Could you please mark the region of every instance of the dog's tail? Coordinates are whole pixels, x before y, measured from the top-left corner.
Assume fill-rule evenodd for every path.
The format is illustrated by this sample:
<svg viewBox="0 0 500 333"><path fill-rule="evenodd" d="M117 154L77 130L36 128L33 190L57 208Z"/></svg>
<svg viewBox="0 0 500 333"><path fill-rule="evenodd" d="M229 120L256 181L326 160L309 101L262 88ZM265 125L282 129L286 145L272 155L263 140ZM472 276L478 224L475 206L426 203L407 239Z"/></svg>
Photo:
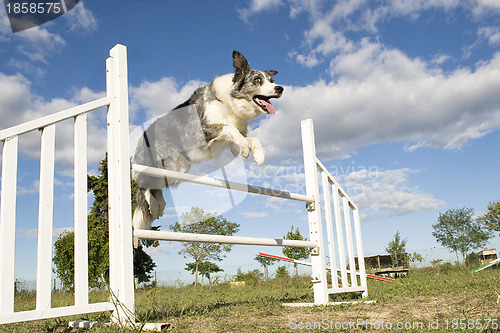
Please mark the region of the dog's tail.
<svg viewBox="0 0 500 333"><path fill-rule="evenodd" d="M166 203L163 197L162 189L147 189L139 188L136 194L135 202L136 204L135 210L133 216L133 221L132 221L134 229L151 229L152 222L161 216L165 207Z"/></svg>

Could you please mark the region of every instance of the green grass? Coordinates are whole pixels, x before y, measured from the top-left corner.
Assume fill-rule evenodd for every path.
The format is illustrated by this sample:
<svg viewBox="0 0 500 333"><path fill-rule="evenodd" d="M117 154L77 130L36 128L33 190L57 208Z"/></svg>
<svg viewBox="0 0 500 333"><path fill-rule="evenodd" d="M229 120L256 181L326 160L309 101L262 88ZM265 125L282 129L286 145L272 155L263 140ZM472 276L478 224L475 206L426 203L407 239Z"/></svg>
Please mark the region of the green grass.
<svg viewBox="0 0 500 333"><path fill-rule="evenodd" d="M136 291L136 315L139 322L168 322L172 324L172 332L297 332L300 324L308 332L323 332L331 328L336 332L349 332L349 328L337 326L350 322L357 323L356 329L362 331L426 332L430 323L439 324L439 329L433 332L458 332L460 318L469 324L486 323L485 319L496 319L500 325L500 270L489 270L474 274L462 269L450 268L446 269L422 269L412 271L411 275L394 283L369 279L369 299L379 301L375 304L367 304L301 308L283 307L282 303L313 302L312 285L308 277L262 282L239 288L230 288L228 283L214 286L195 289L191 286L178 288L170 287L148 288ZM66 328L68 321L85 319L103 322L109 320L109 314L103 313L0 326L0 332L80 332ZM33 293L16 294L16 310L32 309L35 301ZM53 306L73 303L73 295L58 292L53 294ZM133 331L99 324L89 332L129 332ZM104 292L90 294L93 301L103 301L108 297ZM393 329L382 329L373 325L381 322L393 324ZM338 300L349 298L343 295L331 298ZM403 330L394 328L398 324L403 325ZM468 330L475 333L481 330ZM360 295L349 295L356 298ZM493 330L482 330L489 333Z"/></svg>

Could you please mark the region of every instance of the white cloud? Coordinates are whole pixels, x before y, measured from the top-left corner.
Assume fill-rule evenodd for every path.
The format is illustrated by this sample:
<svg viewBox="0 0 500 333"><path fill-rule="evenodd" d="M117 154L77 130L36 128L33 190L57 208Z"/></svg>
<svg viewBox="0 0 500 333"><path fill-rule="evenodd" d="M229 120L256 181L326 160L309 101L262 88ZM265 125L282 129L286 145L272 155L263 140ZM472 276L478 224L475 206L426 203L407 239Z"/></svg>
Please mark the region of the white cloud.
<svg viewBox="0 0 500 333"><path fill-rule="evenodd" d="M6 11L0 9L0 42L4 43L3 47L11 49L15 55L9 62L9 65L28 74L34 74L39 80L45 73L44 69L38 68L38 64L48 64L48 58L51 54L59 52L60 49L66 45L65 41L59 34L50 32L47 28L51 26L50 22L43 25L35 27L13 34Z"/></svg>
<svg viewBox="0 0 500 333"><path fill-rule="evenodd" d="M413 148L432 146L447 149L459 149L471 140L481 137L500 127L500 53L493 56L491 60L478 63L475 69L462 68L446 74L418 59L410 58L400 51L363 40L352 53L335 56L331 62L332 70L341 78L336 82L318 81L305 87L286 87L283 96L274 103L278 106L278 112L264 120L251 134L258 137L264 145L268 162L279 156L301 155L300 120L311 117L315 123L317 151L319 155L328 158L344 156L364 146L384 142L409 142Z"/></svg>
<svg viewBox="0 0 500 333"><path fill-rule="evenodd" d="M500 2L496 0L473 0L474 4L473 9L473 13L476 18L479 19L483 16L491 15L500 12Z"/></svg>
<svg viewBox="0 0 500 333"><path fill-rule="evenodd" d="M83 1L79 1L79 3L73 9L68 12L64 16L67 20L70 31L80 33L86 33L91 32L97 30L98 24L97 20L91 11L86 8Z"/></svg>
<svg viewBox="0 0 500 333"><path fill-rule="evenodd" d="M140 108L147 112L144 120L148 120L165 113L169 111L176 106L188 99L195 89L205 84L204 82L195 80L189 82L179 89L177 82L172 78L163 78L158 81L154 82L145 81L141 83L139 87L130 87L130 103L131 119L134 119L136 113Z"/></svg>
<svg viewBox="0 0 500 333"><path fill-rule="evenodd" d="M263 11L270 10L277 8L283 5L283 0L252 0L248 8L242 8L238 9L238 13L241 20L242 20L247 24L251 24L250 20L249 20L252 15L263 12Z"/></svg>
<svg viewBox="0 0 500 333"><path fill-rule="evenodd" d="M34 75L39 79L45 75L45 71L37 66L40 64L48 64L50 56L58 52L66 46L66 42L61 33L56 32L52 32L53 27L59 27L60 20L48 22L40 26L36 26L13 34L6 11L0 9L0 42L5 43L4 47L12 49L17 55L10 60L10 65L26 74ZM71 32L86 33L92 32L96 30L98 23L92 12L85 7L83 1L80 1L77 6L64 15L68 24L67 30Z"/></svg>
<svg viewBox="0 0 500 333"><path fill-rule="evenodd" d="M438 53L440 54L435 55L431 62L432 64L436 65L440 65L452 59L452 57L446 54Z"/></svg>
<svg viewBox="0 0 500 333"><path fill-rule="evenodd" d="M435 198L430 194L422 192L416 187L412 187L408 186L410 175L419 171L403 168L405 169L385 170L375 170L369 171L365 169L353 172L342 180L346 187L347 193L351 189L351 196L354 201L363 210L365 220L378 217L399 216L425 210L432 210L442 208L445 204L444 202Z"/></svg>
<svg viewBox="0 0 500 333"><path fill-rule="evenodd" d="M50 32L47 29L40 26L37 26L14 34L24 42L18 45L18 50L31 61L36 61L48 64L47 56L55 52L57 52L66 45L65 40L58 34Z"/></svg>
<svg viewBox="0 0 500 333"><path fill-rule="evenodd" d="M308 1L298 0L289 0L290 10L290 18L296 18L300 14L304 12L308 13L313 20L323 14L323 10L322 5L324 2L323 0L312 0Z"/></svg>
<svg viewBox="0 0 500 333"><path fill-rule="evenodd" d="M431 194L420 191L418 187L409 186L411 175L418 173L419 171L406 168L390 170L382 170L374 166L368 168L361 166L352 165L345 168L329 167L330 172L339 182L346 192L363 211L363 220L367 220L380 217L397 216L408 214L424 210L443 208L444 202L435 198ZM305 193L303 168L291 165L287 166L264 165L260 167L250 167L249 177L252 184L263 183L266 187L298 193ZM266 199L265 207L279 212L291 202L279 198L271 197ZM255 218L262 217L259 212L241 213L251 219L255 214Z"/></svg>
<svg viewBox="0 0 500 333"><path fill-rule="evenodd" d="M301 13L306 13L312 28L304 32L304 39L300 48L292 50L289 55L299 63L308 67L312 67L322 63L330 56L350 52L353 42L346 38L348 32L362 32L367 33L374 38L378 38L379 29L381 25L397 18L409 21L415 21L432 11L445 14L452 18L459 11L472 13L473 20L480 21L486 16L496 15L500 10L500 2L496 0L470 0L466 1L454 0L383 0L375 3L364 0L343 0L334 2L318 1L305 1L289 0L287 3L290 9L290 15L293 19ZM490 39L490 43L496 43L496 34Z"/></svg>
<svg viewBox="0 0 500 333"><path fill-rule="evenodd" d="M0 115L2 119L1 130L6 128L48 115L103 96L104 92L94 92L87 88L73 91L74 96L68 99L56 98L48 101L32 92L30 81L20 74L10 76L0 73L0 110ZM107 147L102 144L106 137L106 127L105 112L96 111L88 114L88 149L89 163L98 163L104 156ZM68 120L56 125L56 160L66 164L73 164L73 120ZM20 153L38 159L40 152L40 136L38 132L31 132L20 137Z"/></svg>
<svg viewBox="0 0 500 333"><path fill-rule="evenodd" d="M289 56L296 57L297 62L308 67L313 67L325 61L325 56L326 56L340 52L347 52L353 48L353 43L346 38L345 37L342 32L336 31L332 28L327 20L320 20L315 22L312 28L305 33L306 39L306 43L311 49L308 53L302 54L295 50L290 53ZM316 40L322 41L315 47L313 46Z"/></svg>
<svg viewBox="0 0 500 333"><path fill-rule="evenodd" d="M16 193L18 196L34 194L39 192L39 180L35 180L37 181L33 181L29 186L25 186L18 184Z"/></svg>
<svg viewBox="0 0 500 333"><path fill-rule="evenodd" d="M267 217L269 216L269 214L265 212L241 212L240 214L244 216L246 218L253 219L257 219Z"/></svg>
<svg viewBox="0 0 500 333"><path fill-rule="evenodd" d="M253 0L251 4L250 5L250 10L255 13L256 13L273 8L278 7L282 5L282 0Z"/></svg>
<svg viewBox="0 0 500 333"><path fill-rule="evenodd" d="M160 255L163 256L167 254L177 254L177 252L181 247L182 249L182 244L179 242L160 242L159 246L155 247L144 247L143 250L148 254L152 256Z"/></svg>
<svg viewBox="0 0 500 333"><path fill-rule="evenodd" d="M31 76L36 80L40 80L46 75L47 71L39 67L34 63L30 61L23 60L18 58L12 58L8 61L7 65L19 72L21 72Z"/></svg>
<svg viewBox="0 0 500 333"><path fill-rule="evenodd" d="M274 197L270 197L266 199L266 203L265 206L274 210L278 211L282 210L283 206L286 202L287 201L280 198Z"/></svg>
<svg viewBox="0 0 500 333"><path fill-rule="evenodd" d="M23 120L19 121L19 116L23 114L28 108L31 103L30 85L30 81L20 74L10 76L0 73L0 105L3 105L0 109L0 114L2 118L2 129L13 125Z"/></svg>
<svg viewBox="0 0 500 333"><path fill-rule="evenodd" d="M5 11L1 10L0 11L0 41L5 42L9 40L9 36L12 35L12 31L8 17Z"/></svg>
<svg viewBox="0 0 500 333"><path fill-rule="evenodd" d="M32 229L20 229L18 232L19 236L23 238L37 238L38 236L38 230L39 229L36 228ZM64 227L60 228L53 228L52 233L52 238L53 240L58 238L61 234L67 231L67 232L71 232L75 229L72 227Z"/></svg>
<svg viewBox="0 0 500 333"><path fill-rule="evenodd" d="M478 34L483 37L487 39L489 44L492 46L500 46L500 28L496 27L483 27L478 30Z"/></svg>

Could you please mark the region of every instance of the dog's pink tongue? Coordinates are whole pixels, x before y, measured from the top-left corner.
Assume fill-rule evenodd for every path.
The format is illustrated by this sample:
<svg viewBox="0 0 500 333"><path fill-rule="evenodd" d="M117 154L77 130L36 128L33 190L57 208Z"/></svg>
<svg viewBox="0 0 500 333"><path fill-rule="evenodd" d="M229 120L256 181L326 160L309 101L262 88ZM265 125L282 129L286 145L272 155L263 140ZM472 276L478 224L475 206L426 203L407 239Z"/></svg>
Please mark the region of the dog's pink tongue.
<svg viewBox="0 0 500 333"><path fill-rule="evenodd" d="M269 114L274 114L276 111L275 107L269 102L265 100L261 99L260 100L260 101L266 108Z"/></svg>

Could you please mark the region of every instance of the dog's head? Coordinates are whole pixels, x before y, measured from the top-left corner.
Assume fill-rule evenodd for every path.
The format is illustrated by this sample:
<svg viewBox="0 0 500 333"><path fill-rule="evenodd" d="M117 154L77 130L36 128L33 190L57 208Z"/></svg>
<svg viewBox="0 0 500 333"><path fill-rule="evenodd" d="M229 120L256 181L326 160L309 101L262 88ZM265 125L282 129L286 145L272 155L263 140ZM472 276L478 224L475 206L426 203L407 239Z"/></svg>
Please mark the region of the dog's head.
<svg viewBox="0 0 500 333"><path fill-rule="evenodd" d="M282 95L284 88L278 85L274 81L274 76L279 72L272 70L262 71L251 69L249 63L242 54L237 51L233 51L233 65L235 68L235 72L233 78L233 88L232 95L234 98L245 99L257 110L265 114L274 114L276 110L269 100L272 98L278 98Z"/></svg>

